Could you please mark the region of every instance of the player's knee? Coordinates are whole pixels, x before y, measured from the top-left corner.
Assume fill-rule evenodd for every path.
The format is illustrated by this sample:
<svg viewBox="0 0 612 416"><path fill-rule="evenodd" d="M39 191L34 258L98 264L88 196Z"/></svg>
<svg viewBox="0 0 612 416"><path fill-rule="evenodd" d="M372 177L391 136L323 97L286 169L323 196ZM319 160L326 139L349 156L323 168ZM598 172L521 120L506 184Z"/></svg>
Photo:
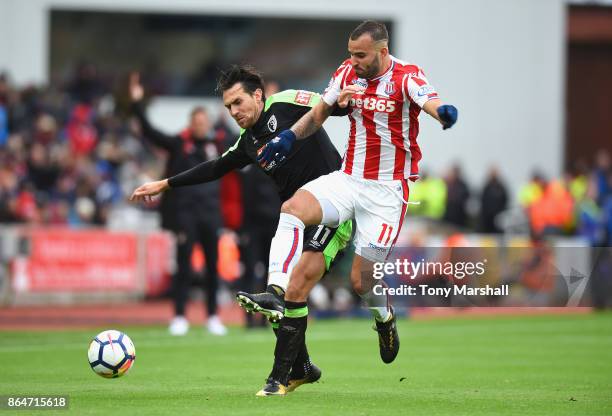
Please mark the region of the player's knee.
<svg viewBox="0 0 612 416"><path fill-rule="evenodd" d="M299 189L294 196L282 204L281 209L281 213L289 214L298 218L307 225L318 224L321 222L321 209L319 203L312 195L307 192Z"/></svg>
<svg viewBox="0 0 612 416"><path fill-rule="evenodd" d="M303 208L299 201L295 198L291 198L284 202L281 207L281 213L289 214L301 219L302 219L305 213Z"/></svg>
<svg viewBox="0 0 612 416"><path fill-rule="evenodd" d="M281 208L281 213L284 213L294 215L295 209L296 209L295 205L291 199L288 200L282 203Z"/></svg>

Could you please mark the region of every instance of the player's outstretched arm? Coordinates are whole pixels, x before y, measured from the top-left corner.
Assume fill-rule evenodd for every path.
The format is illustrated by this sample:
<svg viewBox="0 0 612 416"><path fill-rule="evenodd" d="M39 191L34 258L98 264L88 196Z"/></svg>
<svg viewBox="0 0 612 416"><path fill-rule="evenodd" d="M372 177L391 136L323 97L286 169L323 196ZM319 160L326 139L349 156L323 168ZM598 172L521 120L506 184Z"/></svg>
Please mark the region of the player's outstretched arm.
<svg viewBox="0 0 612 416"><path fill-rule="evenodd" d="M458 111L455 106L451 105L442 104L442 100L436 98L428 101L424 104L423 109L425 112L437 120L442 124L444 130L452 127L456 123L458 116Z"/></svg>
<svg viewBox="0 0 612 416"><path fill-rule="evenodd" d="M196 185L217 180L229 172L235 169L239 169L251 163L249 159L240 153L238 143L217 159L200 163L194 167L169 178L144 184L135 190L130 198L131 201L142 201L146 202L150 201L152 197L172 188Z"/></svg>

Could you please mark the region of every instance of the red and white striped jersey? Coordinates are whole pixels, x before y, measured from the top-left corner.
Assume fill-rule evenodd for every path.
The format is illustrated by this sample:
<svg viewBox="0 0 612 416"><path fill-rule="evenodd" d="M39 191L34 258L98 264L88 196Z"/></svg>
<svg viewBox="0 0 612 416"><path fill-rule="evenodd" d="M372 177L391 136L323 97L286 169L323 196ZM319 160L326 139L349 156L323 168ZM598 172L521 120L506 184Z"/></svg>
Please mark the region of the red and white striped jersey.
<svg viewBox="0 0 612 416"><path fill-rule="evenodd" d="M342 169L345 173L357 177L382 181L409 178L415 181L418 177L418 163L421 158L421 152L417 142L419 127L418 117L422 107L427 101L438 97L434 87L429 84L423 72L418 66L405 63L391 56L391 66L383 75L371 80L360 78L355 74L349 59L345 61L334 74L321 98L329 105L334 105L341 91L346 85L357 84L367 89L363 93L353 95L349 105L352 111L349 113L350 129L348 141L343 161Z"/></svg>

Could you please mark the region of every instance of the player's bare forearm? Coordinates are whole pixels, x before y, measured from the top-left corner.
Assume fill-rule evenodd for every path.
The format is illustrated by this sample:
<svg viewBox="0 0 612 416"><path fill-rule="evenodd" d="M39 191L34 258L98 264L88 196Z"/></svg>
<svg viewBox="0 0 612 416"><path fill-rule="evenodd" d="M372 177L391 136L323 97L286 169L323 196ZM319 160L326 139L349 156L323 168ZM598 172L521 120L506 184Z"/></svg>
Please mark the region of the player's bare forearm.
<svg viewBox="0 0 612 416"><path fill-rule="evenodd" d="M300 140L313 134L321 127L315 122L313 114L313 110L311 110L297 121L291 128L295 135L296 135L296 139Z"/></svg>
<svg viewBox="0 0 612 416"><path fill-rule="evenodd" d="M303 139L310 136L320 129L324 122L331 114L333 110L333 106L328 106L324 101L320 101L319 103L297 121L291 128L293 132L298 140Z"/></svg>
<svg viewBox="0 0 612 416"><path fill-rule="evenodd" d="M428 101L424 104L423 109L426 113L441 123L443 123L437 111L438 109L442 104L441 100L436 98Z"/></svg>

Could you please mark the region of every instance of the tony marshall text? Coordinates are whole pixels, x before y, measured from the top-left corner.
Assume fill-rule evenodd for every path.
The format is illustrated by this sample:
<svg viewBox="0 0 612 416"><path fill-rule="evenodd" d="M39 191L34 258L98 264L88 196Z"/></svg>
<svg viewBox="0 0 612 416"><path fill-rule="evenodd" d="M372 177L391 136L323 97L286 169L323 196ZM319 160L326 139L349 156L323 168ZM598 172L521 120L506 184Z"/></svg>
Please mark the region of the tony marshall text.
<svg viewBox="0 0 612 416"><path fill-rule="evenodd" d="M449 297L451 294L455 296L507 296L509 292L509 285L502 285L498 287L494 287L487 285L483 287L469 287L464 285L441 288L442 287L433 287L423 284L415 286L403 285L393 288L388 287L378 284L373 287L374 294L378 295L401 296L414 296L418 295L425 296L438 296Z"/></svg>

